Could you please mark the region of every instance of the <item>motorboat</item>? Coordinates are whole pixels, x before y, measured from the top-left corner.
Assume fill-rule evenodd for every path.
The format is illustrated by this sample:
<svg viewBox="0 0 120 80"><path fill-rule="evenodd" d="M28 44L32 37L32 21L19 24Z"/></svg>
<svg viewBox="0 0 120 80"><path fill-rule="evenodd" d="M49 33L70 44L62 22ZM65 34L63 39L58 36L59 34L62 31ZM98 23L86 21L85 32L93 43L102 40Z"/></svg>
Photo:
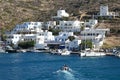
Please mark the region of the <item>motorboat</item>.
<svg viewBox="0 0 120 80"><path fill-rule="evenodd" d="M0 53L5 53L7 52L3 49L2 48L1 46L0 49Z"/></svg>
<svg viewBox="0 0 120 80"><path fill-rule="evenodd" d="M82 57L86 56L86 52L84 51L83 50L80 54L81 58Z"/></svg>
<svg viewBox="0 0 120 80"><path fill-rule="evenodd" d="M94 57L97 56L95 57L100 56L105 56L106 54L102 52L98 52L90 51L92 52L88 52L87 51L86 56L91 56L92 58L92 56Z"/></svg>
<svg viewBox="0 0 120 80"><path fill-rule="evenodd" d="M71 52L66 49L64 49L61 51L61 55L70 55Z"/></svg>
<svg viewBox="0 0 120 80"><path fill-rule="evenodd" d="M118 50L117 53L114 55L120 58L120 52Z"/></svg>
<svg viewBox="0 0 120 80"><path fill-rule="evenodd" d="M104 56L107 55L103 52L99 52L91 51L83 51L85 52L81 52L80 55L82 57L95 57L100 56Z"/></svg>
<svg viewBox="0 0 120 80"><path fill-rule="evenodd" d="M59 49L55 50L52 50L51 53L55 55L59 55L63 52Z"/></svg>
<svg viewBox="0 0 120 80"><path fill-rule="evenodd" d="M64 65L61 70L64 71L69 71L71 69L66 65Z"/></svg>
<svg viewBox="0 0 120 80"><path fill-rule="evenodd" d="M63 55L70 55L71 52L66 49L60 50L62 49L57 49L59 50L55 50L51 52L52 54Z"/></svg>
<svg viewBox="0 0 120 80"><path fill-rule="evenodd" d="M17 50L12 48L11 46L6 46L5 49L6 47L6 52L11 53L17 53Z"/></svg>

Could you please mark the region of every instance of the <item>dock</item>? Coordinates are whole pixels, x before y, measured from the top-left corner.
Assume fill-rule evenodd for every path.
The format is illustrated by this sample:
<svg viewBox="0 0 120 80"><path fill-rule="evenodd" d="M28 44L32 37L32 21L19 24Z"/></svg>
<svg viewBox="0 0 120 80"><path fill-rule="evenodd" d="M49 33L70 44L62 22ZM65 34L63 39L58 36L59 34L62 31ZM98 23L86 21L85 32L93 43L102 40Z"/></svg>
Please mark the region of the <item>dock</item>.
<svg viewBox="0 0 120 80"><path fill-rule="evenodd" d="M106 53L106 56L115 56L115 54L111 53Z"/></svg>
<svg viewBox="0 0 120 80"><path fill-rule="evenodd" d="M79 50L78 52L73 52L75 51L71 52L71 54L80 54Z"/></svg>

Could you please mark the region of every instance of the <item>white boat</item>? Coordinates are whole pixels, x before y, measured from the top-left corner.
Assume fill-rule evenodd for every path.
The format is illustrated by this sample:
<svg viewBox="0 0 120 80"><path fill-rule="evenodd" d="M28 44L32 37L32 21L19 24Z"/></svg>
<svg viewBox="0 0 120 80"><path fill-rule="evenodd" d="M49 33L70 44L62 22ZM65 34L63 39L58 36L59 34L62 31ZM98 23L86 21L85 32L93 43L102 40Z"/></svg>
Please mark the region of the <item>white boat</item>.
<svg viewBox="0 0 120 80"><path fill-rule="evenodd" d="M60 54L63 55L70 55L71 52L66 49L63 49Z"/></svg>
<svg viewBox="0 0 120 80"><path fill-rule="evenodd" d="M120 57L120 54L115 55L118 57Z"/></svg>
<svg viewBox="0 0 120 80"><path fill-rule="evenodd" d="M86 52L84 51L83 50L80 54L81 58L82 57L86 56Z"/></svg>
<svg viewBox="0 0 120 80"><path fill-rule="evenodd" d="M59 49L57 50L52 50L51 53L56 55L60 55L61 54L61 50Z"/></svg>
<svg viewBox="0 0 120 80"><path fill-rule="evenodd" d="M91 51L93 52L89 52L85 55L87 56L91 56L92 58L92 56L94 57L97 56L95 57L100 56L105 56L106 54L101 52L97 52Z"/></svg>
<svg viewBox="0 0 120 80"><path fill-rule="evenodd" d="M0 49L0 53L5 53L7 52L3 49L2 48L1 46Z"/></svg>
<svg viewBox="0 0 120 80"><path fill-rule="evenodd" d="M118 50L116 54L115 55L115 56L120 57L120 52Z"/></svg>
<svg viewBox="0 0 120 80"><path fill-rule="evenodd" d="M85 57L83 56L88 57L95 57L99 56L103 56L107 55L103 52L99 52L91 51L83 51L85 52L81 52L80 55L81 57Z"/></svg>
<svg viewBox="0 0 120 80"><path fill-rule="evenodd" d="M55 50L51 52L52 54L63 55L70 55L71 52L66 49L60 50L62 49L57 49L59 50Z"/></svg>
<svg viewBox="0 0 120 80"><path fill-rule="evenodd" d="M17 52L22 53L24 53L28 51L24 49L20 49L18 50L17 51Z"/></svg>

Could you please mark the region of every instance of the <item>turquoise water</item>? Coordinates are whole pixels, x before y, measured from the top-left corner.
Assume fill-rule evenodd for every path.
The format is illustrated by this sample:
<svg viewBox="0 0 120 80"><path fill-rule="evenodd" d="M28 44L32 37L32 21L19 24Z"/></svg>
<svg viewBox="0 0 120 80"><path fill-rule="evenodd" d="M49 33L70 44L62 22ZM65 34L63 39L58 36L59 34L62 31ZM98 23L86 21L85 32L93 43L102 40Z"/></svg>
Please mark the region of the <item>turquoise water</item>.
<svg viewBox="0 0 120 80"><path fill-rule="evenodd" d="M20 54L16 53L18 54L0 54L0 80L120 80L120 59L116 57L107 57L109 56L103 57L99 57L93 58L95 57L90 58L86 57L84 58L80 58L78 55L62 56L48 54L38 53L26 53ZM65 64L67 64L72 69L68 72L69 71L61 71L60 68Z"/></svg>

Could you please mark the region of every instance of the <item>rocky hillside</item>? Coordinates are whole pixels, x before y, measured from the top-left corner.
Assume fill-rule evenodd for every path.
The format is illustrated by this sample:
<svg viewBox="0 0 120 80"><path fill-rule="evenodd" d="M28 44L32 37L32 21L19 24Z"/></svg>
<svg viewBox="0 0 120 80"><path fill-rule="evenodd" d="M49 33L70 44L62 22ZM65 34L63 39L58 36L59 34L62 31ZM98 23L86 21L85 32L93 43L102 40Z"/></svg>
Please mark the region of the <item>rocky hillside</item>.
<svg viewBox="0 0 120 80"><path fill-rule="evenodd" d="M116 11L120 13L120 1L118 0L0 0L0 29L5 29L5 30L13 28L16 24L19 24L26 21L44 21L51 20L51 16L52 16L56 15L56 11L59 9L65 9L69 14L70 12L71 17L73 17L73 19L80 16L83 12L87 13L87 15L92 14L97 14L95 13L99 12L99 7L101 4L105 4L109 5L109 10L112 11ZM117 21L119 22L115 23L117 22L111 23L109 22L98 24L103 26L104 27L108 27L115 29L120 30L120 20L118 17ZM102 27L100 26L98 26L98 27Z"/></svg>
<svg viewBox="0 0 120 80"><path fill-rule="evenodd" d="M13 27L15 25L25 21L41 21L50 20L52 16L56 14L57 9L64 9L72 15L74 14L76 16L80 15L80 13L85 12L94 12L99 11L99 8L100 4L108 4L110 8L110 10L115 11L120 11L120 1L118 0L0 0L0 27L4 27L8 29L9 28Z"/></svg>

